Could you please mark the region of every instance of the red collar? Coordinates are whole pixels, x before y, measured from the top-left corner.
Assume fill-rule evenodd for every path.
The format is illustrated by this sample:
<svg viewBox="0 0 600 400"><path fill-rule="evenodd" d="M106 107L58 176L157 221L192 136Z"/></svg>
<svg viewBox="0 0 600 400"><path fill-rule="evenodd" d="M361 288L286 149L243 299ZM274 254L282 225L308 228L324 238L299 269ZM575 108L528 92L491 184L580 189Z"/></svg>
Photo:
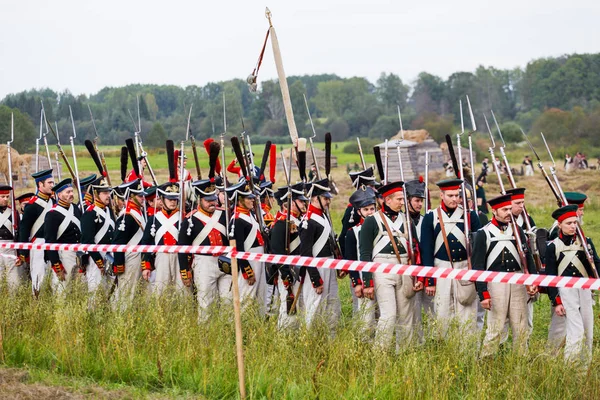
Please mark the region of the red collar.
<svg viewBox="0 0 600 400"><path fill-rule="evenodd" d="M310 218L310 214L315 214L321 216L323 215L323 210L316 207L311 204L310 204L307 212L308 218Z"/></svg>
<svg viewBox="0 0 600 400"><path fill-rule="evenodd" d="M176 209L170 212L166 211L164 208L160 210L165 216L170 217L174 215L175 213L179 212L179 209Z"/></svg>
<svg viewBox="0 0 600 400"><path fill-rule="evenodd" d="M250 215L250 209L244 208L246 207L238 206L236 208L236 212L238 213L247 214L245 215Z"/></svg>

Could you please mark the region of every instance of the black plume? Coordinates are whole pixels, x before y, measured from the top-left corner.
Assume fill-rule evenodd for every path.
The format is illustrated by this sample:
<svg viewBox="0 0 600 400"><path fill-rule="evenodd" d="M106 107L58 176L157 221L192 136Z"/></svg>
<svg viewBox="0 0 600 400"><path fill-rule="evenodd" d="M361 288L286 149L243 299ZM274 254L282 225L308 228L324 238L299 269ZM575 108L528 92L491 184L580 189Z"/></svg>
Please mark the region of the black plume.
<svg viewBox="0 0 600 400"><path fill-rule="evenodd" d="M166 148L168 164L169 174L169 181L172 182L176 182L176 171L174 155L174 144L173 140L167 140L166 143Z"/></svg>
<svg viewBox="0 0 600 400"><path fill-rule="evenodd" d="M246 166L244 157L238 137L235 136L231 138L231 140L232 146L242 172L243 177L249 177L248 172Z"/></svg>
<svg viewBox="0 0 600 400"><path fill-rule="evenodd" d="M130 139L126 139L126 144L132 164L132 166L136 175L136 178L141 178L140 174L139 167L136 154L135 147L133 139L129 138Z"/></svg>
<svg viewBox="0 0 600 400"><path fill-rule="evenodd" d="M271 145L271 141L267 141L265 145L265 149L263 155L260 167L259 178L259 180L262 180L267 162L270 154Z"/></svg>
<svg viewBox="0 0 600 400"><path fill-rule="evenodd" d="M121 149L120 165L121 171L121 182L125 182L127 174L128 156L128 148L124 145Z"/></svg>
<svg viewBox="0 0 600 400"><path fill-rule="evenodd" d="M104 170L101 161L95 148L91 140L85 140L84 143L94 162L99 172L104 176Z"/></svg>
<svg viewBox="0 0 600 400"><path fill-rule="evenodd" d="M374 154L378 172L380 177L380 181L381 179L382 183L385 179L384 175L385 173L381 156L381 150L379 146L374 146L373 149Z"/></svg>
<svg viewBox="0 0 600 400"><path fill-rule="evenodd" d="M306 152L304 151L300 151L297 153L298 161L299 176L300 175L302 181L305 182L307 181L306 172ZM290 158L292 155L290 152ZM290 149L291 152L293 149Z"/></svg>
<svg viewBox="0 0 600 400"><path fill-rule="evenodd" d="M219 142L213 141L209 146L209 169L208 178L210 179L214 178L215 174L215 170L221 147Z"/></svg>
<svg viewBox="0 0 600 400"><path fill-rule="evenodd" d="M332 133L328 132L325 135L325 173L327 177L330 175L331 165L331 147L332 139L331 134Z"/></svg>
<svg viewBox="0 0 600 400"><path fill-rule="evenodd" d="M445 136L448 147L448 151L451 158L453 167L457 178L461 179L460 172L455 154L452 140L449 134L446 134Z"/></svg>

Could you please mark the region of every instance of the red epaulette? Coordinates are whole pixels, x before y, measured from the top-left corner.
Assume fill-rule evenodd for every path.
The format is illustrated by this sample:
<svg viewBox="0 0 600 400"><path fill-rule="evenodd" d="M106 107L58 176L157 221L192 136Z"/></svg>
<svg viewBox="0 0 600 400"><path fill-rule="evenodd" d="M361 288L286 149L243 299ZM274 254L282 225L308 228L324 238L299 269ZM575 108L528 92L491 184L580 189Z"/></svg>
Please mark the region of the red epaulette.
<svg viewBox="0 0 600 400"><path fill-rule="evenodd" d="M351 203L348 203L347 208L353 207Z"/></svg>
<svg viewBox="0 0 600 400"><path fill-rule="evenodd" d="M92 211L94 209L94 205L92 204L91 204L86 208L86 212L88 211Z"/></svg>
<svg viewBox="0 0 600 400"><path fill-rule="evenodd" d="M58 205L59 204L54 204L52 207L52 209L56 208Z"/></svg>
<svg viewBox="0 0 600 400"><path fill-rule="evenodd" d="M199 210L193 209L195 210L191 210L188 214L187 212L187 215L184 217L187 218L191 217L194 213L198 211Z"/></svg>
<svg viewBox="0 0 600 400"><path fill-rule="evenodd" d="M38 196L33 196L29 199L28 204L32 204L35 203L38 198Z"/></svg>

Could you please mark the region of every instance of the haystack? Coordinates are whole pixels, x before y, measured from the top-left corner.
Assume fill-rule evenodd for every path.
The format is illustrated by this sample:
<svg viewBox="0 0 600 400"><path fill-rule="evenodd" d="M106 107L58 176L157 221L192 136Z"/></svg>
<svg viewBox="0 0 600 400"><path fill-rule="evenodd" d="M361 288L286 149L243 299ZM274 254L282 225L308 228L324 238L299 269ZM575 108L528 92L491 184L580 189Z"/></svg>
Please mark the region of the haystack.
<svg viewBox="0 0 600 400"><path fill-rule="evenodd" d="M404 130L404 139L418 143L421 143L428 139L431 139L431 137L427 131L423 129L418 130ZM389 139L390 141L399 140L401 139L401 135L400 130L396 135Z"/></svg>
<svg viewBox="0 0 600 400"><path fill-rule="evenodd" d="M18 180L18 176L24 168L27 175L29 174L29 164L25 156L20 155L14 148L11 148L12 168L13 177L16 178L15 181ZM8 166L7 145L0 145L0 174L4 176L6 182L8 182L8 174L9 170Z"/></svg>

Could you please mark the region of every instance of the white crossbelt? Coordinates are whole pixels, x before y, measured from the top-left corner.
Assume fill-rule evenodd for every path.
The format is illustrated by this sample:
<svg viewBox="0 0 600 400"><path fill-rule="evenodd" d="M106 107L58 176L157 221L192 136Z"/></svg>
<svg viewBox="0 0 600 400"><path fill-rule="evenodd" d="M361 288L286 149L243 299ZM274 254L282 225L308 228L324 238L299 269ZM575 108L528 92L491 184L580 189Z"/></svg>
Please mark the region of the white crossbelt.
<svg viewBox="0 0 600 400"><path fill-rule="evenodd" d="M3 226L7 228L11 233L12 231L12 226L10 218L12 213L12 209L8 206L1 215L0 213L0 227Z"/></svg>
<svg viewBox="0 0 600 400"><path fill-rule="evenodd" d="M158 244L160 240L167 232L171 234L175 240L178 240L179 231L175 224L179 223L179 213L176 212L168 218L162 211L155 213L154 217L161 225L157 231L155 237L155 244Z"/></svg>
<svg viewBox="0 0 600 400"><path fill-rule="evenodd" d="M193 241L192 244L193 246L197 246L203 243L213 229L215 229L221 233L222 235L227 236L227 232L225 226L219 222L222 214L222 210L216 210L211 217L199 211L193 214L193 218L195 218L202 222L204 226L203 228Z"/></svg>
<svg viewBox="0 0 600 400"><path fill-rule="evenodd" d="M51 210L61 213L65 217L59 226L57 232L57 240L61 237L67 229L71 223L75 224L81 232L80 222L78 218L74 215L74 211L75 207L71 204L68 209L58 205Z"/></svg>
<svg viewBox="0 0 600 400"><path fill-rule="evenodd" d="M101 222L103 217L104 218L102 227L98 231L94 237L94 241L97 245L106 234L111 227L114 229L116 223L112 219L108 208L103 209L97 206L94 206L94 210Z"/></svg>
<svg viewBox="0 0 600 400"><path fill-rule="evenodd" d="M381 217L381 213L375 213L374 217L378 225L379 231L374 242L372 253L372 259L376 258L383 249L390 243L390 239L387 233ZM401 230L404 224L404 214L400 213L393 223L388 216L384 214L385 218L393 236L397 238L402 246L406 249L408 248L408 242Z"/></svg>
<svg viewBox="0 0 600 400"><path fill-rule="evenodd" d="M258 234L259 228L258 222L254 218L247 214L243 213L239 213L238 218L243 220L247 222L251 225L251 230L250 232L244 241L244 249L248 250L252 248Z"/></svg>
<svg viewBox="0 0 600 400"><path fill-rule="evenodd" d="M47 213L52 207L52 203L50 200L46 201L38 197L37 197L34 204L37 204L44 209L38 217L32 226L29 239L36 237L39 230L44 223L45 217Z"/></svg>
<svg viewBox="0 0 600 400"><path fill-rule="evenodd" d="M509 251L521 267L522 267L519 255L514 242L514 238L512 228L509 224L506 231L502 232L497 226L490 222L483 229L484 232L487 238L486 245L486 252L488 252L492 242L497 242L496 246L488 254L486 262L486 269L489 269L493 263L502 253L505 249Z"/></svg>
<svg viewBox="0 0 600 400"><path fill-rule="evenodd" d="M331 227L327 221L321 216L315 213L311 213L311 219L312 219L323 227L323 230L320 236L313 245L312 249L312 253L314 257L318 256L318 255L322 250L326 244L329 238L331 231Z"/></svg>
<svg viewBox="0 0 600 400"><path fill-rule="evenodd" d="M298 234L295 239L290 242L290 254L294 254L292 253L299 247L300 243L300 238ZM293 216L290 216L290 222L294 224L298 227L300 226L300 220L299 220Z"/></svg>
<svg viewBox="0 0 600 400"><path fill-rule="evenodd" d="M583 251L583 247L577 242L567 246L559 237L552 242L555 244L555 251L556 259L558 260L561 253L564 255L558 266L558 276L561 276L570 264L573 264L577 270L581 273L583 277L589 277L587 271L581 261L577 255L578 251Z"/></svg>
<svg viewBox="0 0 600 400"><path fill-rule="evenodd" d="M457 225L459 222L464 222L463 215L463 211L461 207L457 207L454 211L450 217L442 210L441 214L447 235L448 236L451 234L455 236L462 245L466 248L466 242L464 233ZM436 237L434 255L438 252L444 244L444 239L441 230ZM433 224L434 228L439 223L443 223L438 220L438 213L433 213ZM452 257L449 254L448 257Z"/></svg>
<svg viewBox="0 0 600 400"><path fill-rule="evenodd" d="M138 222L138 229L136 232L128 242L127 245L137 245L140 243L143 236L143 232L145 228L146 222L145 218L135 209L130 209L129 214ZM125 218L125 216L122 217Z"/></svg>

